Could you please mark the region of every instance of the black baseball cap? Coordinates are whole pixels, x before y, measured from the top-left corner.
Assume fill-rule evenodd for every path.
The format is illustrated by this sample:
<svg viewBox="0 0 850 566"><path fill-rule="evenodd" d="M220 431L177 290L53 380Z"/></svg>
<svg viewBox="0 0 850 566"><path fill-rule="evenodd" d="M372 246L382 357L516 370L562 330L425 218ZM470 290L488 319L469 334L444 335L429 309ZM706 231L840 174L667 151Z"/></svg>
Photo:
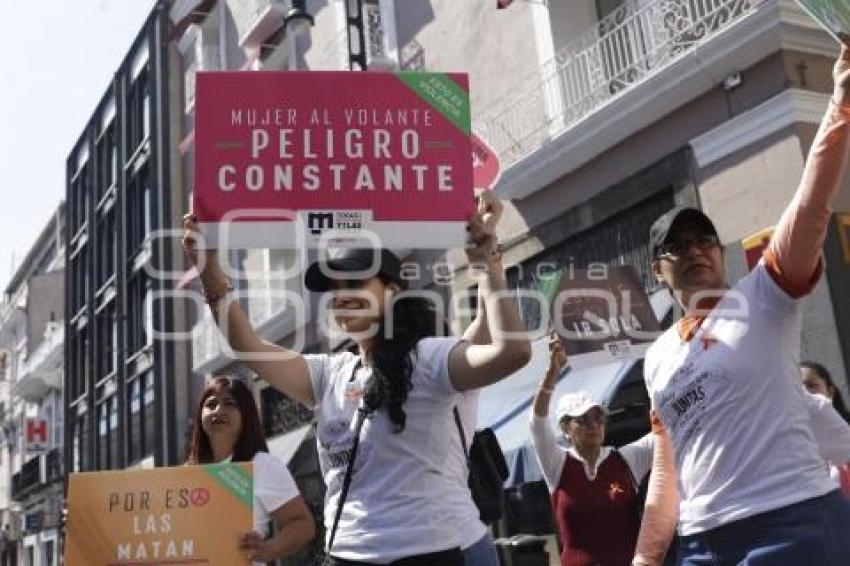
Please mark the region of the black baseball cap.
<svg viewBox="0 0 850 566"><path fill-rule="evenodd" d="M675 234L676 229L684 223L687 223L698 227L703 233L718 236L716 229L710 218L700 210L692 207L675 207L658 218L652 225L650 229L650 247L653 260L658 257L658 253L662 245L666 243L672 234Z"/></svg>
<svg viewBox="0 0 850 566"><path fill-rule="evenodd" d="M337 278L344 278L341 274L353 274L347 279L367 279L376 275L380 275L403 286L404 282L401 276L401 261L396 254L385 248L376 249L372 248L339 248L328 251L327 258L312 263L306 271L304 281L306 286L310 291L321 292L331 290L331 280Z"/></svg>

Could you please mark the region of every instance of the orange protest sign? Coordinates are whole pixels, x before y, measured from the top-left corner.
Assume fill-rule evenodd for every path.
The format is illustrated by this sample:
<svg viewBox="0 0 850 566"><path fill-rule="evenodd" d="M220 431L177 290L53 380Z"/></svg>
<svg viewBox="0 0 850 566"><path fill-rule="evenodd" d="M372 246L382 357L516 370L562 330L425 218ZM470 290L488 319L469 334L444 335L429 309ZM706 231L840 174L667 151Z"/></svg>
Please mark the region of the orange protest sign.
<svg viewBox="0 0 850 566"><path fill-rule="evenodd" d="M246 555L238 549L239 538L253 528L253 491L252 468L251 463L225 464L71 474L69 482L67 537L65 547L65 564L69 566L92 566L200 564L221 565L251 564Z"/></svg>

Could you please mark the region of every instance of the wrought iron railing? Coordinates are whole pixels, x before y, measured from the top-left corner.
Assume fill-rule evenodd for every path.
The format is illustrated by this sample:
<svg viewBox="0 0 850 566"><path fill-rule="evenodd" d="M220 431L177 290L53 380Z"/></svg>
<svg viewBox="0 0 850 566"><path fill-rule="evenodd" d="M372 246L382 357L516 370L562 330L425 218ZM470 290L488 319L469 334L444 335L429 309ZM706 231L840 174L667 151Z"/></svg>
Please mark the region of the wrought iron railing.
<svg viewBox="0 0 850 566"><path fill-rule="evenodd" d="M664 68L698 45L708 41L753 12L759 7L777 0L626 0L622 5L563 48L528 81L532 86L507 100L491 112L485 112L475 125L476 132L485 139L499 155L504 169L596 111L605 104Z"/></svg>

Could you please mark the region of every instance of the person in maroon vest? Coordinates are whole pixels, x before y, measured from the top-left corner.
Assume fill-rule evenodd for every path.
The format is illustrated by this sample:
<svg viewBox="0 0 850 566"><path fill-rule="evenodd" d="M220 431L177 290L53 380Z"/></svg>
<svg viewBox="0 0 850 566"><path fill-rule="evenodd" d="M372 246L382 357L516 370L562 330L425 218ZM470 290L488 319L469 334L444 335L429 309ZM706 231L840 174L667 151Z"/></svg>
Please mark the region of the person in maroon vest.
<svg viewBox="0 0 850 566"><path fill-rule="evenodd" d="M549 404L557 377L567 359L560 341L556 336L550 342L550 364L535 399L531 425L532 440L546 482L552 495L552 505L562 546L561 564L572 566L626 566L632 563L640 525L640 500L638 496L638 484L650 470L654 443L652 433L618 450L603 444L608 413L607 408L585 392L568 393L562 396L557 405L557 416L563 440L559 443L548 420Z"/></svg>

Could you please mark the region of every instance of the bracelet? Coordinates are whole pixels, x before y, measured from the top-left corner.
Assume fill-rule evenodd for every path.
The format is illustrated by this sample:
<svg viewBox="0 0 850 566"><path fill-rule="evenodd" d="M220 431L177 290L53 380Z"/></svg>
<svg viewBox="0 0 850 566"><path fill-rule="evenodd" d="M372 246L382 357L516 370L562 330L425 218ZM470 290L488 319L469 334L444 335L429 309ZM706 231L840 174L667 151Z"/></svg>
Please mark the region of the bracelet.
<svg viewBox="0 0 850 566"><path fill-rule="evenodd" d="M554 392L554 388L548 388L542 387L541 386L540 391L545 392L550 394Z"/></svg>
<svg viewBox="0 0 850 566"><path fill-rule="evenodd" d="M233 291L233 286L228 280L224 286L216 290L210 290L205 287L202 287L202 291L205 301L208 305L213 306L219 302L227 293Z"/></svg>

